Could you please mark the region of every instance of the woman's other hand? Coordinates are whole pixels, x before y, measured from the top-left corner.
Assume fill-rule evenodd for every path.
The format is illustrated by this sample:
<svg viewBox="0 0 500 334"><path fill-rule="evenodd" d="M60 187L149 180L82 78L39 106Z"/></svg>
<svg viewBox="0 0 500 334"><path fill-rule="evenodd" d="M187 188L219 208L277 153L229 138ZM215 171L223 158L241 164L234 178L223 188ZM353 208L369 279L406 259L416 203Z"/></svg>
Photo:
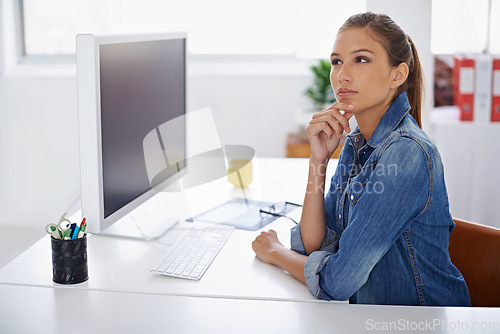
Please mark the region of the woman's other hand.
<svg viewBox="0 0 500 334"><path fill-rule="evenodd" d="M273 252L280 248L284 248L283 244L278 240L277 234L274 230L270 230L262 233L252 242L252 247L258 258L265 263L271 264L275 264L273 261Z"/></svg>

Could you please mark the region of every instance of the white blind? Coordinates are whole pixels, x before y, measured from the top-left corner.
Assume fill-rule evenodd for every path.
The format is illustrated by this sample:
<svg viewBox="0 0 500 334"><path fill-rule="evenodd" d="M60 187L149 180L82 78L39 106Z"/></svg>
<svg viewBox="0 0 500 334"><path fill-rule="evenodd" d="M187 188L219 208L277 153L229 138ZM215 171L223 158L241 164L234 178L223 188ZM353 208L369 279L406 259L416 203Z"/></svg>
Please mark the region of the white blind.
<svg viewBox="0 0 500 334"><path fill-rule="evenodd" d="M85 0L23 0L25 44L26 55L44 54L71 54L75 52L74 36L79 33L159 32L169 30L188 30L188 48L191 53L206 54L295 54L302 58L328 57L337 29L349 15L366 10L366 0L254 0L250 1L234 0Z"/></svg>
<svg viewBox="0 0 500 334"><path fill-rule="evenodd" d="M487 42L488 29L490 29L490 37L489 41L491 53L500 53L500 0L491 0L491 26L488 28L488 16L489 0L432 0L432 33L431 50L435 54L474 53L480 53L485 49Z"/></svg>
<svg viewBox="0 0 500 334"><path fill-rule="evenodd" d="M366 0L256 0L250 1L232 0L37 0L23 0L23 14L26 54L71 54L75 52L74 36L79 33L158 32L168 30L188 30L189 52L197 54L293 54L303 58L327 58L338 28L350 15L366 11ZM491 0L491 26L487 27L488 0L432 0L432 33L431 48L434 54L481 53L487 44L487 32L490 28L490 53L500 53L500 0ZM415 17L418 21L418 12Z"/></svg>

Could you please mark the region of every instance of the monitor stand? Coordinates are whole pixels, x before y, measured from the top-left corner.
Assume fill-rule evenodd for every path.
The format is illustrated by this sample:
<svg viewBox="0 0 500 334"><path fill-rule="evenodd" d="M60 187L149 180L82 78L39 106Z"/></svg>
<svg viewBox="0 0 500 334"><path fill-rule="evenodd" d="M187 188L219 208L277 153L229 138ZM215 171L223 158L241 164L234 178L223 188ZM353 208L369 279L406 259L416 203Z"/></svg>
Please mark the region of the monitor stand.
<svg viewBox="0 0 500 334"><path fill-rule="evenodd" d="M100 235L147 240L160 238L179 222L178 218L171 217L167 217L163 215L147 215L140 213L131 213L118 221L109 227L98 233Z"/></svg>
<svg viewBox="0 0 500 334"><path fill-rule="evenodd" d="M156 194L145 202L107 228L98 232L91 232L87 230L87 233L99 235L138 239L145 240L156 239L160 238L179 222L178 217L183 215L172 208L184 207L184 203L173 200L170 196L167 200ZM68 215L70 222L82 221L82 212L80 208Z"/></svg>
<svg viewBox="0 0 500 334"><path fill-rule="evenodd" d="M99 232L98 234L120 237L148 240L161 238L163 235L179 222L180 213L175 208L182 206L171 198L165 199L164 193L158 193L150 198L114 223L110 226Z"/></svg>

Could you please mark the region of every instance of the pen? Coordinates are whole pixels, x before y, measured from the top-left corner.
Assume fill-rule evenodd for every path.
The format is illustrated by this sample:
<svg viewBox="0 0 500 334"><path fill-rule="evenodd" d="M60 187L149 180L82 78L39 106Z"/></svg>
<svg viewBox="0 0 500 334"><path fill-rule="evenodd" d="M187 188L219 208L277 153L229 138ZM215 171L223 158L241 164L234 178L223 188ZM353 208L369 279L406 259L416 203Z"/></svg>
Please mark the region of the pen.
<svg viewBox="0 0 500 334"><path fill-rule="evenodd" d="M75 228L73 233L72 234L71 240L72 239L76 239L76 238L78 234L79 228L78 224Z"/></svg>
<svg viewBox="0 0 500 334"><path fill-rule="evenodd" d="M71 239L72 239L73 233L75 230L77 226L76 223L71 223L69 230L70 230L69 237Z"/></svg>
<svg viewBox="0 0 500 334"><path fill-rule="evenodd" d="M80 234L82 235L78 237L83 237L85 233L86 227L87 225L85 221L86 219L85 217L80 227L79 236Z"/></svg>
<svg viewBox="0 0 500 334"><path fill-rule="evenodd" d="M84 225L86 218L83 218L83 219L80 225L75 227L75 231L73 232L72 239L76 239L78 236L79 231L82 226Z"/></svg>

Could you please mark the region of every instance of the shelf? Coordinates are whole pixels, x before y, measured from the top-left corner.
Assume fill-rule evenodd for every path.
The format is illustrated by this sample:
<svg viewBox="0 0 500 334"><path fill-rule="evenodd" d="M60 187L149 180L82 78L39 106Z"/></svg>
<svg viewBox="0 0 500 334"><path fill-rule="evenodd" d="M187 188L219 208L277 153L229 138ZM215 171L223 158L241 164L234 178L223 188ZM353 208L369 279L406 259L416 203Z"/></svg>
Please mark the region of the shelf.
<svg viewBox="0 0 500 334"><path fill-rule="evenodd" d="M311 154L311 151L308 138L306 133L292 133L287 136L286 158L309 158ZM344 145L345 141L345 137L342 137L340 144L334 152L331 157L333 159L338 159Z"/></svg>

